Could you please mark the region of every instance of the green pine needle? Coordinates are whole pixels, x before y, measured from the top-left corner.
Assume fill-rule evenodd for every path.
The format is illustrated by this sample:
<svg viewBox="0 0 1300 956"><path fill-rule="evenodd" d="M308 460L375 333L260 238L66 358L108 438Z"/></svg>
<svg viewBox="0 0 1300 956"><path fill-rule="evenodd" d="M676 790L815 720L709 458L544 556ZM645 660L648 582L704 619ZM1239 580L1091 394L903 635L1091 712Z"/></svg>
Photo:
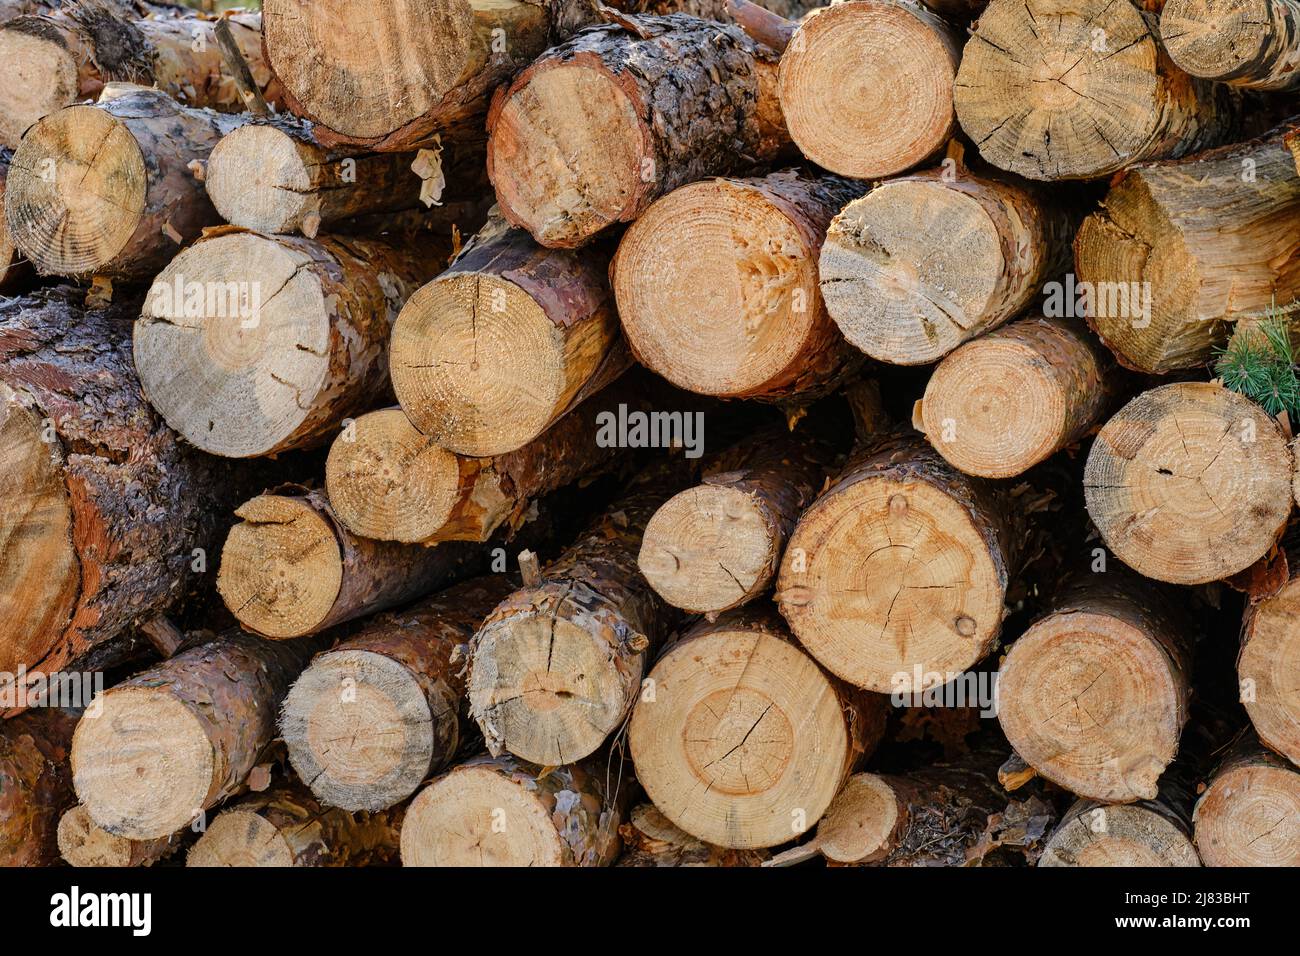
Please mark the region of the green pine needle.
<svg viewBox="0 0 1300 956"><path fill-rule="evenodd" d="M1253 400L1272 415L1280 415L1284 410L1293 421L1300 421L1300 383L1287 315L1272 307L1267 316L1254 331L1260 333L1234 336L1228 347L1219 351L1215 370L1224 386Z"/></svg>

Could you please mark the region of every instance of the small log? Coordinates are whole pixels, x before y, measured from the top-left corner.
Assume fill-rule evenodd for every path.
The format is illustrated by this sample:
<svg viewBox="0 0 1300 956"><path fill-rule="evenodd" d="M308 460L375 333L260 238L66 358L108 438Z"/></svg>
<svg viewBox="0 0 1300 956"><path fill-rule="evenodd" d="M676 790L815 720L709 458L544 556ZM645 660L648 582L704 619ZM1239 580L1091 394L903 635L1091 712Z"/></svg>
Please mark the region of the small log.
<svg viewBox="0 0 1300 956"><path fill-rule="evenodd" d="M857 364L858 352L846 345L827 313L818 288L817 258L829 223L845 203L861 195L866 186L833 176L792 169L752 179L714 179L683 186L653 203L623 236L610 270L622 326L634 355L644 365L685 390L724 397L780 399L825 389Z"/></svg>
<svg viewBox="0 0 1300 956"><path fill-rule="evenodd" d="M280 725L294 770L324 804L349 810L377 811L396 805L414 793L421 783L448 764L471 735L472 723L462 725L465 709L465 683L459 649L466 646L483 619L514 587L507 575L493 575L468 580L408 609L377 618L352 637L316 657L293 685L286 699Z"/></svg>
<svg viewBox="0 0 1300 956"><path fill-rule="evenodd" d="M1166 800L1160 799L1131 804L1108 805L1082 798L1074 803L1049 838L1037 866L1050 867L1199 867L1201 863L1191 839L1191 829L1186 812Z"/></svg>
<svg viewBox="0 0 1300 956"><path fill-rule="evenodd" d="M1268 553L1284 531L1291 509L1292 455L1279 424L1251 400L1212 383L1185 382L1157 387L1134 398L1102 427L1090 451L1084 475L1086 509L1108 548L1125 563L1149 578L1179 584L1197 584L1223 579L1247 568Z"/></svg>
<svg viewBox="0 0 1300 956"><path fill-rule="evenodd" d="M67 712L57 709L43 709L28 712L0 723L0 867L53 866L59 859L57 836L58 822L62 813L75 803L67 761L76 718Z"/></svg>
<svg viewBox="0 0 1300 956"><path fill-rule="evenodd" d="M616 860L620 846L618 831L633 781L619 778L619 768L592 763L543 768L533 767L509 755L494 757L484 755L457 766L425 787L408 806L401 830L401 858L403 866L609 866Z"/></svg>
<svg viewBox="0 0 1300 956"><path fill-rule="evenodd" d="M146 867L178 850L184 841L184 832L150 840L135 840L112 834L94 822L87 809L79 804L63 814L59 821L57 835L59 851L63 859L69 866L81 868L100 867L111 868Z"/></svg>
<svg viewBox="0 0 1300 956"><path fill-rule="evenodd" d="M992 0L983 11L964 50L953 91L958 121L989 163L1031 179L1046 180L1100 178L1138 162L1185 155L1223 143L1235 132L1235 100L1225 87L1190 78L1170 65L1160 46L1156 17L1127 0Z"/></svg>
<svg viewBox="0 0 1300 956"><path fill-rule="evenodd" d="M1300 5L1293 0L1169 0L1162 9L1159 24L1163 45L1175 65L1190 75L1249 89L1269 91L1293 90L1300 84Z"/></svg>
<svg viewBox="0 0 1300 956"><path fill-rule="evenodd" d="M223 230L185 249L157 276L135 331L136 364L145 393L167 422L190 443L211 454L240 458L271 455L331 440L341 420L376 407L390 393L387 362L390 332L406 298L439 269L439 247L433 240L405 242L336 237L306 238Z"/></svg>
<svg viewBox="0 0 1300 956"><path fill-rule="evenodd" d="M874 749L883 735L888 704L884 697L865 694L831 677L793 641L780 619L766 606L730 612L713 624L702 622L672 644L654 666L631 718L628 739L639 780L656 807L677 826L707 843L738 849L770 848L796 838L820 819L850 773Z"/></svg>
<svg viewBox="0 0 1300 956"><path fill-rule="evenodd" d="M770 855L763 850L738 850L715 846L699 840L677 827L652 804L646 803L635 806L628 815L628 821L618 828L625 848L616 865L624 867L745 867L761 865Z"/></svg>
<svg viewBox="0 0 1300 956"><path fill-rule="evenodd" d="M515 451L534 439L561 416L625 371L630 362L622 346L607 277L608 253L592 250L581 254L540 248L523 232L495 217L465 248L449 269L415 293L401 312L392 335L392 380L399 402L414 426L443 448L458 454L485 457Z"/></svg>
<svg viewBox="0 0 1300 956"><path fill-rule="evenodd" d="M830 225L819 261L821 289L830 315L850 343L872 357L893 364L915 365L936 361L960 345L1018 315L1031 302L1049 275L1068 258L1069 222L1066 214L1037 190L973 174L959 168L930 170L888 181L846 206Z"/></svg>
<svg viewBox="0 0 1300 956"><path fill-rule="evenodd" d="M1197 801L1194 812L1194 840L1204 865L1211 866L1300 866L1300 773L1295 766L1259 746L1251 734L1237 744L1224 760Z"/></svg>
<svg viewBox="0 0 1300 956"><path fill-rule="evenodd" d="M1293 679L1300 656L1300 630L1295 627L1300 606L1300 533L1293 529L1282 540L1280 550L1286 578L1274 592L1256 600L1248 600L1243 616L1240 649L1236 662L1241 701L1262 744L1300 766L1300 685Z"/></svg>

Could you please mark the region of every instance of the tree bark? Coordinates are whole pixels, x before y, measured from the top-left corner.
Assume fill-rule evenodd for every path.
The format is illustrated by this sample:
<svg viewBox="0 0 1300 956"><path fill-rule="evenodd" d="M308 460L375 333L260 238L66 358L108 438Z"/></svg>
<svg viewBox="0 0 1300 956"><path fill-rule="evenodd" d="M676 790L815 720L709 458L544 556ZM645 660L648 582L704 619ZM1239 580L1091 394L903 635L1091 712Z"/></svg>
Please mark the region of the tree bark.
<svg viewBox="0 0 1300 956"><path fill-rule="evenodd" d="M135 840L113 834L98 825L84 806L76 805L64 813L58 824L57 837L60 854L69 866L80 868L102 868L147 867L175 852L185 841L186 831L150 840Z"/></svg>
<svg viewBox="0 0 1300 956"><path fill-rule="evenodd" d="M817 259L829 223L843 205L863 193L865 185L805 170L791 169L752 179L714 179L685 185L656 201L624 234L610 269L622 327L635 356L643 364L685 390L724 397L780 399L824 393L859 364L860 355L846 344L828 315L818 288Z"/></svg>
<svg viewBox="0 0 1300 956"><path fill-rule="evenodd" d="M646 803L632 808L627 821L618 829L625 848L616 865L622 867L748 867L761 865L770 855L762 850L737 850L712 845L699 840L677 827L652 804Z"/></svg>
<svg viewBox="0 0 1300 956"><path fill-rule="evenodd" d="M1128 382L1125 374L1078 320L1034 317L1010 323L960 346L939 364L927 384L920 412L922 427L930 443L951 464L967 474L988 478L1016 477L1064 448L1086 437L1115 407Z"/></svg>
<svg viewBox="0 0 1300 956"><path fill-rule="evenodd" d="M1243 570L1268 553L1284 531L1291 509L1292 455L1279 424L1249 399L1212 383L1185 382L1158 387L1135 397L1101 428L1090 452L1083 477L1087 510L1108 548L1125 563L1149 578L1179 584L1198 584L1223 579Z"/></svg>
<svg viewBox="0 0 1300 956"><path fill-rule="evenodd" d="M17 716L0 723L0 867L53 866L58 860L57 830L60 814L75 803L68 766L68 751L77 719L67 712L56 709L42 709Z"/></svg>
<svg viewBox="0 0 1300 956"><path fill-rule="evenodd" d="M1136 162L1184 155L1222 143L1233 135L1235 100L1226 88L1190 78L1172 66L1160 46L1155 14L1146 13L1127 0L1029 0L992 0L981 14L963 54L954 89L957 120L988 162L1031 179L1046 180L1102 178ZM1051 29L1034 28L1041 23L1052 23Z"/></svg>
<svg viewBox="0 0 1300 956"><path fill-rule="evenodd" d="M834 456L834 448L818 438L770 430L722 454L701 483L676 494L658 509L646 527L638 558L639 570L663 600L690 613L716 614L745 604L766 591L775 577L787 541L798 519L820 490Z"/></svg>
<svg viewBox="0 0 1300 956"><path fill-rule="evenodd" d="M1010 744L1040 775L1085 798L1111 805L1156 798L1158 781L1177 753L1181 733L1189 717L1192 622L1178 613L1175 596L1119 567L1104 572L1076 574L1051 601L1051 610L1015 641L1002 663L998 688L998 718Z"/></svg>
<svg viewBox="0 0 1300 956"><path fill-rule="evenodd" d="M862 447L800 520L788 543L778 578L776 600L799 641L824 667L854 685L882 693L916 693L944 683L991 653L1001 628L1004 599L1024 546L1023 517L995 487L956 471L919 439L896 431Z"/></svg>
<svg viewBox="0 0 1300 956"><path fill-rule="evenodd" d="M285 702L280 728L294 769L323 803L348 810L384 810L409 798L424 781L447 765L478 732L466 718L462 650L489 612L515 588L507 575L478 577L452 587L408 609L377 618L352 637L316 657L295 683Z"/></svg>
<svg viewBox="0 0 1300 956"><path fill-rule="evenodd" d="M187 867L316 867L379 866L397 863L401 811L352 813L322 804L297 782L245 797L220 812L190 850L186 860Z"/></svg>
<svg viewBox="0 0 1300 956"><path fill-rule="evenodd" d="M1187 811L1161 796L1157 799L1131 804L1107 805L1083 798L1075 802L1050 837L1038 865L1046 867L1199 867L1201 863L1190 837L1191 829Z"/></svg>
<svg viewBox="0 0 1300 956"><path fill-rule="evenodd" d="M1072 225L1067 214L1038 190L945 167L890 180L845 207L831 223L819 260L821 288L830 315L850 343L873 357L892 364L914 365L935 362L961 344L1018 315L1030 304L1046 280L1068 260Z"/></svg>
<svg viewBox="0 0 1300 956"><path fill-rule="evenodd" d="M1300 685L1293 679L1300 656L1300 631L1294 623L1300 610L1300 533L1292 528L1284 537L1279 549L1285 577L1276 591L1261 598L1248 600L1243 617L1237 667L1241 700L1261 743L1300 766Z"/></svg>
<svg viewBox="0 0 1300 956"><path fill-rule="evenodd" d="M458 454L482 457L500 455L522 448L578 403L616 379L631 363L622 344L607 276L608 252L591 250L582 254L540 248L526 234L494 217L447 270L412 296L398 319L392 335L392 378L398 400L414 426L444 449Z"/></svg>
<svg viewBox="0 0 1300 956"><path fill-rule="evenodd" d="M1078 279L1093 286L1084 316L1121 363L1143 372L1160 373L1203 366L1227 337L1224 323L1262 313L1275 305L1287 306L1300 295L1300 260L1287 236L1300 225L1300 176L1285 143L1289 125L1253 141L1200 154L1178 162L1163 162L1130 170L1109 190L1101 208L1084 221L1074 242Z"/></svg>
<svg viewBox="0 0 1300 956"><path fill-rule="evenodd" d="M1272 91L1292 90L1300 84L1300 5L1293 0L1171 0L1161 10L1160 29L1164 47L1175 64L1190 75L1249 89Z"/></svg>
<svg viewBox="0 0 1300 956"><path fill-rule="evenodd" d="M66 107L36 122L14 154L7 186L5 210L10 237L39 273L68 276L104 276L114 280L137 281L153 277L181 247L221 220L191 166L204 160L223 135L244 122L243 118L183 107L157 90L137 88L97 104Z"/></svg>
<svg viewBox="0 0 1300 956"><path fill-rule="evenodd" d="M1247 734L1228 754L1197 801L1194 813L1194 840L1205 866L1300 866L1300 775L1295 766L1260 746L1254 736Z"/></svg>
<svg viewBox="0 0 1300 956"><path fill-rule="evenodd" d="M620 846L618 832L633 785L629 767L603 761L544 768L533 767L509 755L494 757L485 755L460 764L425 787L408 806L401 832L401 857L403 866L607 866L615 862Z"/></svg>
<svg viewBox="0 0 1300 956"><path fill-rule="evenodd" d="M438 270L442 251L431 237L407 243L346 237L273 237L226 228L182 251L157 277L135 332L136 363L145 393L167 422L191 443L208 453L239 458L272 455L329 441L344 418L370 410L391 395L388 372L389 337L398 314L409 295Z"/></svg>
<svg viewBox="0 0 1300 956"><path fill-rule="evenodd" d="M76 793L95 822L110 833L138 841L163 838L194 822L206 811L239 792L264 749L276 738L276 713L291 684L318 645L311 641L285 642L269 641L232 631L210 642L187 650L115 686L101 696L102 712L82 718L73 740L71 762Z"/></svg>
<svg viewBox="0 0 1300 956"><path fill-rule="evenodd" d="M683 185L714 175L742 174L777 157L789 143L775 94L775 54L750 40L739 28L675 14L662 17L622 17L619 24L594 27L547 51L495 97L489 116L488 170L505 218L529 231L543 246L568 248L579 247L613 224L635 220L658 198Z"/></svg>

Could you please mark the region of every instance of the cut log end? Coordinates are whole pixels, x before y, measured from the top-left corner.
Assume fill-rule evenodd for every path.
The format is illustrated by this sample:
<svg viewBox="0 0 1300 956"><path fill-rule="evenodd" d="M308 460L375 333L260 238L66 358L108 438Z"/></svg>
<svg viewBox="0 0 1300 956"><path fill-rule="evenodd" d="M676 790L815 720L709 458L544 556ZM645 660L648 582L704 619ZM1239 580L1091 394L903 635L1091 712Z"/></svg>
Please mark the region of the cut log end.
<svg viewBox="0 0 1300 956"><path fill-rule="evenodd" d="M1206 866L1300 866L1300 773L1293 767L1255 761L1243 761L1218 774L1198 801L1195 810L1195 843Z"/></svg>
<svg viewBox="0 0 1300 956"><path fill-rule="evenodd" d="M816 842L821 854L830 861L844 864L868 862L879 858L891 849L891 838L899 826L903 810L900 798L886 778L870 773L860 773L851 776L818 824Z"/></svg>
<svg viewBox="0 0 1300 956"><path fill-rule="evenodd" d="M1164 46L1170 57L1179 68L1194 76L1224 81L1234 79L1257 63L1266 52L1280 26L1271 14L1275 4L1269 0L1171 0L1161 10L1160 29Z"/></svg>
<svg viewBox="0 0 1300 956"><path fill-rule="evenodd" d="M232 528L223 549L217 585L225 603L246 627L270 638L285 639L313 632L329 614L340 591L343 578L343 561L338 539L331 525L303 499L264 494L242 505L235 513L243 520Z"/></svg>
<svg viewBox="0 0 1300 956"><path fill-rule="evenodd" d="M1248 619L1237 664L1238 677L1242 690L1242 702L1261 741L1293 762L1300 765L1300 691L1293 676L1300 672L1300 633L1294 625L1300 610L1300 580L1293 579L1272 596L1261 601Z"/></svg>
<svg viewBox="0 0 1300 956"><path fill-rule="evenodd" d="M225 221L269 233L301 232L305 222L316 209L320 197L313 192L312 156L306 154L293 136L271 125L248 124L231 132L221 139L212 152L207 166L206 187L215 207Z"/></svg>
<svg viewBox="0 0 1300 956"><path fill-rule="evenodd" d="M323 803L352 811L386 809L413 793L426 776L434 756L433 717L423 689L408 669L392 658L361 650L342 650L319 656L292 687L285 701L281 727L295 771Z"/></svg>
<svg viewBox="0 0 1300 956"><path fill-rule="evenodd" d="M30 129L14 155L6 191L5 213L12 239L42 274L87 275L112 262L129 242L144 218L148 177L144 157L139 145L122 120L94 107L76 105L47 116Z"/></svg>
<svg viewBox="0 0 1300 956"><path fill-rule="evenodd" d="M1144 805L1126 805L1104 806L1088 804L1080 811L1072 812L1050 837L1038 865L1048 867L1200 867L1197 852L1186 832L1165 814Z"/></svg>
<svg viewBox="0 0 1300 956"><path fill-rule="evenodd" d="M958 43L942 21L919 8L871 0L824 8L802 25L780 64L779 97L791 136L806 157L833 173L870 180L893 175L912 167L938 151L954 131L953 88L959 56Z"/></svg>
<svg viewBox="0 0 1300 956"><path fill-rule="evenodd" d="M1151 389L1131 401L1101 429L1089 455L1084 478L1087 511L1111 551L1134 570L1157 580L1180 584L1197 584L1222 579L1246 568L1265 555L1281 535L1291 510L1291 452L1276 421L1246 397L1209 383L1178 383Z"/></svg>
<svg viewBox="0 0 1300 956"><path fill-rule="evenodd" d="M680 493L661 506L647 526L638 559L641 572L659 595L670 604L693 613L719 612L736 606L750 598L759 580L769 580L783 542L779 528L774 528L753 496L738 488L710 485L705 483Z"/></svg>
<svg viewBox="0 0 1300 956"><path fill-rule="evenodd" d="M28 128L41 119L76 102L79 97L80 73L76 55L62 42L58 31L45 29L39 20L25 18L0 29L0 61L10 65L16 72L0 90L0 145L17 147ZM32 82L29 78L39 78L39 82Z"/></svg>
<svg viewBox="0 0 1300 956"><path fill-rule="evenodd" d="M331 504L340 520L355 534L368 538L413 543L428 541L446 523L459 500L460 469L457 457L418 431L401 409L383 409L357 418L351 431L343 433L332 445L326 464L326 485Z"/></svg>
<svg viewBox="0 0 1300 956"><path fill-rule="evenodd" d="M71 753L74 785L79 798L95 821L110 833L137 841L166 837L191 823L208 803L215 771L213 748L200 721L191 710L164 689L126 687L102 696L102 711L96 716L87 715L77 726Z"/></svg>
<svg viewBox="0 0 1300 956"><path fill-rule="evenodd" d="M85 807L80 804L64 813L59 822L57 836L61 857L71 866L81 868L99 867L120 868L146 866L165 855L171 847L170 838L164 838L154 841L138 841L115 835L96 824Z"/></svg>
<svg viewBox="0 0 1300 956"><path fill-rule="evenodd" d="M186 865L193 867L294 867L296 862L293 850L276 824L254 811L233 808L219 814L187 855Z"/></svg>

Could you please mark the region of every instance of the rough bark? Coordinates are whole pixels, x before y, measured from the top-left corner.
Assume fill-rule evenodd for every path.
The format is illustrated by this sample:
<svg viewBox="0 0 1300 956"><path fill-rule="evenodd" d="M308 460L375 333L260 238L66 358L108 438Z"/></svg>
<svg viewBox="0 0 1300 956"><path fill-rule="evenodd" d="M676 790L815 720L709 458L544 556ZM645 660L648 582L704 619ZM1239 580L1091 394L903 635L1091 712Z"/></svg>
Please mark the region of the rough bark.
<svg viewBox="0 0 1300 956"><path fill-rule="evenodd" d="M56 709L44 709L23 714L0 723L0 867L51 866L58 861L57 831L60 814L75 803L68 766L68 750L77 719L69 713Z"/></svg>
<svg viewBox="0 0 1300 956"><path fill-rule="evenodd" d="M864 193L865 185L808 170L790 169L751 179L713 179L686 185L657 200L624 234L610 268L619 317L633 353L641 363L686 390L725 397L781 399L822 393L857 366L860 355L846 344L828 314L818 288L817 258L830 221L846 203Z"/></svg>
<svg viewBox="0 0 1300 956"><path fill-rule="evenodd" d="M1251 400L1212 383L1186 382L1157 387L1134 398L1102 427L1090 451L1083 479L1087 511L1109 549L1126 564L1148 577L1177 584L1198 584L1230 577L1266 555L1282 534L1291 510L1292 455L1279 424Z"/></svg>
<svg viewBox="0 0 1300 956"><path fill-rule="evenodd" d="M59 821L57 835L59 851L64 861L70 866L80 868L103 868L146 867L172 854L182 846L188 831L150 840L135 840L110 833L95 822L86 808L78 804L65 812Z"/></svg>
<svg viewBox="0 0 1300 956"><path fill-rule="evenodd" d="M1241 645L1236 664L1241 701L1261 742L1300 767L1300 687L1293 678L1300 664L1300 630L1294 626L1300 606L1300 533L1294 527L1284 536L1279 551L1285 577L1274 592L1248 600L1242 620Z"/></svg>
<svg viewBox="0 0 1300 956"><path fill-rule="evenodd" d="M704 842L736 849L770 848L793 839L818 822L852 770L873 751L883 735L888 704L884 696L866 694L830 676L797 645L769 606L731 611L712 624L702 622L669 646L655 665L632 715L628 738L639 781L654 804L671 822Z"/></svg>
<svg viewBox="0 0 1300 956"><path fill-rule="evenodd" d="M618 832L633 785L629 770L614 759L539 769L508 755L495 757L484 755L460 764L425 787L408 806L401 832L401 858L404 866L605 866L613 864L621 847Z"/></svg>
<svg viewBox="0 0 1300 956"><path fill-rule="evenodd" d="M396 805L414 793L421 783L443 768L477 733L466 714L462 650L492 608L515 588L504 574L468 580L412 607L377 618L352 637L316 657L286 697L280 728L296 773L324 804L349 810L381 810Z"/></svg>
<svg viewBox="0 0 1300 956"><path fill-rule="evenodd" d="M956 112L962 128L990 163L1035 180L1099 178L1137 162L1184 155L1222 143L1234 133L1235 100L1226 87L1191 78L1171 65L1160 45L1156 18L1126 0L992 0L981 14L963 54L954 89Z"/></svg>
<svg viewBox="0 0 1300 956"><path fill-rule="evenodd" d="M1246 735L1228 754L1197 801L1194 813L1194 840L1205 866L1300 866L1300 773L1295 766L1260 746L1253 735Z"/></svg>
<svg viewBox="0 0 1300 956"><path fill-rule="evenodd" d="M239 458L272 455L329 441L342 420L380 405L391 394L388 375L389 337L406 298L438 270L444 251L431 236L408 243L347 237L270 237L229 228L217 231L186 249L157 276L135 331L136 364L146 396L172 427L194 445L212 454Z"/></svg>
<svg viewBox="0 0 1300 956"><path fill-rule="evenodd" d="M239 792L264 749L276 738L276 713L292 681L304 667L316 644L310 641L286 642L269 641L232 631L208 643L185 650L161 664L114 686L101 696L101 712L84 716L73 739L71 761L76 794L96 823L110 833L137 840L159 839L195 822L206 811Z"/></svg>
<svg viewBox="0 0 1300 956"><path fill-rule="evenodd" d="M987 478L1012 478L1084 437L1113 411L1127 384L1125 375L1079 320L1033 317L1010 323L959 347L938 365L927 384L920 412L921 425L931 445L951 464L966 473Z"/></svg>
<svg viewBox="0 0 1300 956"><path fill-rule="evenodd" d="M937 361L961 344L1020 314L1055 270L1067 260L1072 223L1060 203L1029 187L973 174L959 167L929 170L883 183L865 196L848 204L831 223L820 256L820 281L828 312L850 343L875 358L894 364L914 365Z"/></svg>
<svg viewBox="0 0 1300 956"><path fill-rule="evenodd" d="M607 277L608 251L587 250L584 254L540 248L523 232L494 217L444 272L413 295L399 317L392 335L392 378L398 400L414 426L444 449L463 455L492 456L514 451L537 437L559 417L625 371L630 361L623 346Z"/></svg>
<svg viewBox="0 0 1300 956"><path fill-rule="evenodd" d="M916 693L944 683L991 653L999 636L1007 591L1025 543L1022 516L994 486L956 471L919 438L894 431L862 447L800 520L788 543L778 579L776 597L782 613L805 648L828 669L854 685L882 693Z"/></svg>
<svg viewBox="0 0 1300 956"><path fill-rule="evenodd" d="M1171 0L1162 8L1159 26L1164 47L1175 64L1190 75L1249 89L1272 91L1292 90L1300 84L1300 5L1293 0Z"/></svg>
<svg viewBox="0 0 1300 956"><path fill-rule="evenodd" d="M712 845L699 840L677 827L652 804L646 803L632 808L626 822L618 828L625 848L616 865L622 867L741 867L760 866L770 855L761 850L738 850Z"/></svg>
<svg viewBox="0 0 1300 956"><path fill-rule="evenodd" d="M529 230L543 246L578 247L611 225L637 219L655 199L683 185L711 176L743 173L778 156L789 142L775 97L775 54L750 40L739 28L675 14L662 17L623 17L619 24L594 27L547 51L495 97L489 116L488 170L506 219Z"/></svg>
<svg viewBox="0 0 1300 956"><path fill-rule="evenodd" d="M40 273L67 276L104 276L114 280L137 281L153 277L182 246L221 221L191 165L204 160L223 135L244 122L243 118L183 107L157 90L134 88L99 104L71 106L43 118L27 133L14 155L8 183L5 213L12 240Z"/></svg>
<svg viewBox="0 0 1300 956"><path fill-rule="evenodd" d="M1255 140L1172 162L1164 162L1130 169L1109 190L1100 209L1084 221L1075 240L1075 262L1079 280L1093 285L1083 313L1092 327L1123 364L1143 372L1162 373L1201 366L1226 339L1226 323L1293 302L1300 294L1300 259L1289 236L1300 226L1300 176L1285 141L1290 124Z"/></svg>

